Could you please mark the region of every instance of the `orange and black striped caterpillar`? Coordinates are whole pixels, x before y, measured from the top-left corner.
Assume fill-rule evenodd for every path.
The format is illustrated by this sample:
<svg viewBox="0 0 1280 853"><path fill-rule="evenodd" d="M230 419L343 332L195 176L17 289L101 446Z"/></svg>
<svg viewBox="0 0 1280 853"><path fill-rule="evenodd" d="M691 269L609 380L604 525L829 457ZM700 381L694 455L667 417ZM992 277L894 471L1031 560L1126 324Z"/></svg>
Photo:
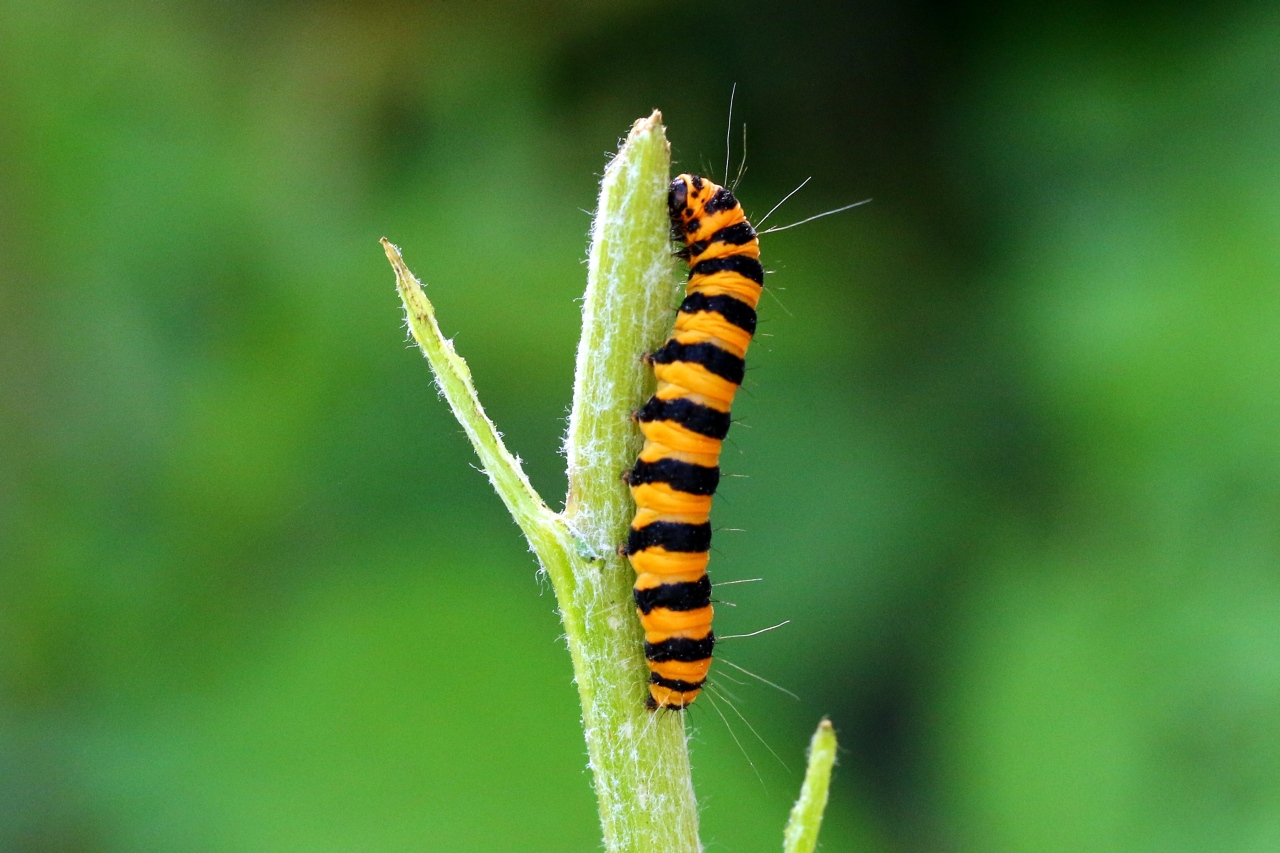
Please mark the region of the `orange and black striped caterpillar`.
<svg viewBox="0 0 1280 853"><path fill-rule="evenodd" d="M650 672L648 707L681 710L697 698L709 672L715 639L712 629L711 583L707 573L711 535L709 511L720 476L718 464L722 443L729 429L731 404L744 376L746 352L754 333L763 280L757 235L731 191L701 177L683 174L673 181L667 198L674 236L686 243L680 254L690 265L689 281L672 336L648 358L658 381L656 392L635 415L646 441L635 466L625 477L638 508L624 549L637 575L633 593L645 634L645 652Z"/></svg>

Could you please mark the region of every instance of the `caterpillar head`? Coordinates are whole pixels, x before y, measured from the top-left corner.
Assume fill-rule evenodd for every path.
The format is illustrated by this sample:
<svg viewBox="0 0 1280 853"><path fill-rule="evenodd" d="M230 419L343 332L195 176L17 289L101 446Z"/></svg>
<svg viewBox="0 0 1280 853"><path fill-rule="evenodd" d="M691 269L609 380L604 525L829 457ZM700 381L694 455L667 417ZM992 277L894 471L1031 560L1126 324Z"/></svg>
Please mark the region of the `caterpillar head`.
<svg viewBox="0 0 1280 853"><path fill-rule="evenodd" d="M681 174L672 181L668 195L668 205L673 234L678 239L687 239L687 235L696 232L700 226L701 214L706 203L720 187L707 180L695 175Z"/></svg>

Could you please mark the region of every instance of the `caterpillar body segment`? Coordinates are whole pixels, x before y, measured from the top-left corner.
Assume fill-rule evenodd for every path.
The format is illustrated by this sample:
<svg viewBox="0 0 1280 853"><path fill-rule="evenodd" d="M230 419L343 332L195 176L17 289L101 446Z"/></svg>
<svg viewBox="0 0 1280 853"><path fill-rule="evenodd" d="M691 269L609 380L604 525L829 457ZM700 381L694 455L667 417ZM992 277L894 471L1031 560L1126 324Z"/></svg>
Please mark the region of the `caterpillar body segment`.
<svg viewBox="0 0 1280 853"><path fill-rule="evenodd" d="M685 244L679 254L690 264L689 280L672 335L649 359L658 381L656 392L635 415L646 441L636 465L626 476L638 508L624 549L636 573L634 597L645 634L645 652L650 672L648 707L682 710L696 700L710 669L715 641L712 625L711 584L706 571L712 534L709 520L712 498L720 480L719 456L731 423L730 409L745 372L745 356L756 327L756 310L764 284L757 236L731 191L701 177L685 174L672 181L668 201L674 236Z"/></svg>

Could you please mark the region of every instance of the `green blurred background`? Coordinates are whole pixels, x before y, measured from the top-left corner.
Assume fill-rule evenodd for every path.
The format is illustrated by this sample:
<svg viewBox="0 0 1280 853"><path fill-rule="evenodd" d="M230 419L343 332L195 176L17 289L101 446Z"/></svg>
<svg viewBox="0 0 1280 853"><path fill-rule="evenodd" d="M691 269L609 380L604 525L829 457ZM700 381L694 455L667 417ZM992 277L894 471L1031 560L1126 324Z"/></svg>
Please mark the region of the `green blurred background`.
<svg viewBox="0 0 1280 853"><path fill-rule="evenodd" d="M808 174L815 179L770 222L783 223L870 195L874 204L764 240L772 289L728 454L717 523L716 578L766 578L733 589L717 628L738 634L790 618L786 629L722 645L724 655L801 695L721 681L789 770L731 717L758 776L709 705L689 714L707 851L776 851L813 724L830 713L844 745L823 840L828 851L1277 851L1280 841L1280 11L1272 4L995 4L970 12L945 3L606 3L0 2L0 851L573 851L598 849L598 833L570 669L550 591L407 340L379 236L399 242L473 370L484 401L540 489L557 505L590 210L606 156L634 119L662 108L679 169L720 173L730 85L748 130L748 171L738 194L757 218Z"/></svg>

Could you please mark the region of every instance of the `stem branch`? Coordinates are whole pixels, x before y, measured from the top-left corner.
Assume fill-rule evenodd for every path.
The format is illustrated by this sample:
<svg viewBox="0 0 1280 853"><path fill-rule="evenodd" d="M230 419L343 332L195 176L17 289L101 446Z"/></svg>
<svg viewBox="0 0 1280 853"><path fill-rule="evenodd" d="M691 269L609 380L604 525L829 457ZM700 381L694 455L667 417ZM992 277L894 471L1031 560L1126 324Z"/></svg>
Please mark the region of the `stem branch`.
<svg viewBox="0 0 1280 853"><path fill-rule="evenodd" d="M395 247L383 239L412 334L429 361L439 387L471 441L492 484L519 525L553 583L571 652L606 850L610 853L698 853L697 818L682 715L645 711L647 669L643 657L643 636L631 601L632 570L616 549L624 541L634 505L620 475L637 457L642 438L628 417L652 391L653 379L640 357L661 344L671 328L675 295L665 199L670 165L669 148L658 112L636 123L605 173L593 230L573 407L567 441L569 491L564 514L553 513L534 490L480 405L466 364L440 332L432 306Z"/></svg>

